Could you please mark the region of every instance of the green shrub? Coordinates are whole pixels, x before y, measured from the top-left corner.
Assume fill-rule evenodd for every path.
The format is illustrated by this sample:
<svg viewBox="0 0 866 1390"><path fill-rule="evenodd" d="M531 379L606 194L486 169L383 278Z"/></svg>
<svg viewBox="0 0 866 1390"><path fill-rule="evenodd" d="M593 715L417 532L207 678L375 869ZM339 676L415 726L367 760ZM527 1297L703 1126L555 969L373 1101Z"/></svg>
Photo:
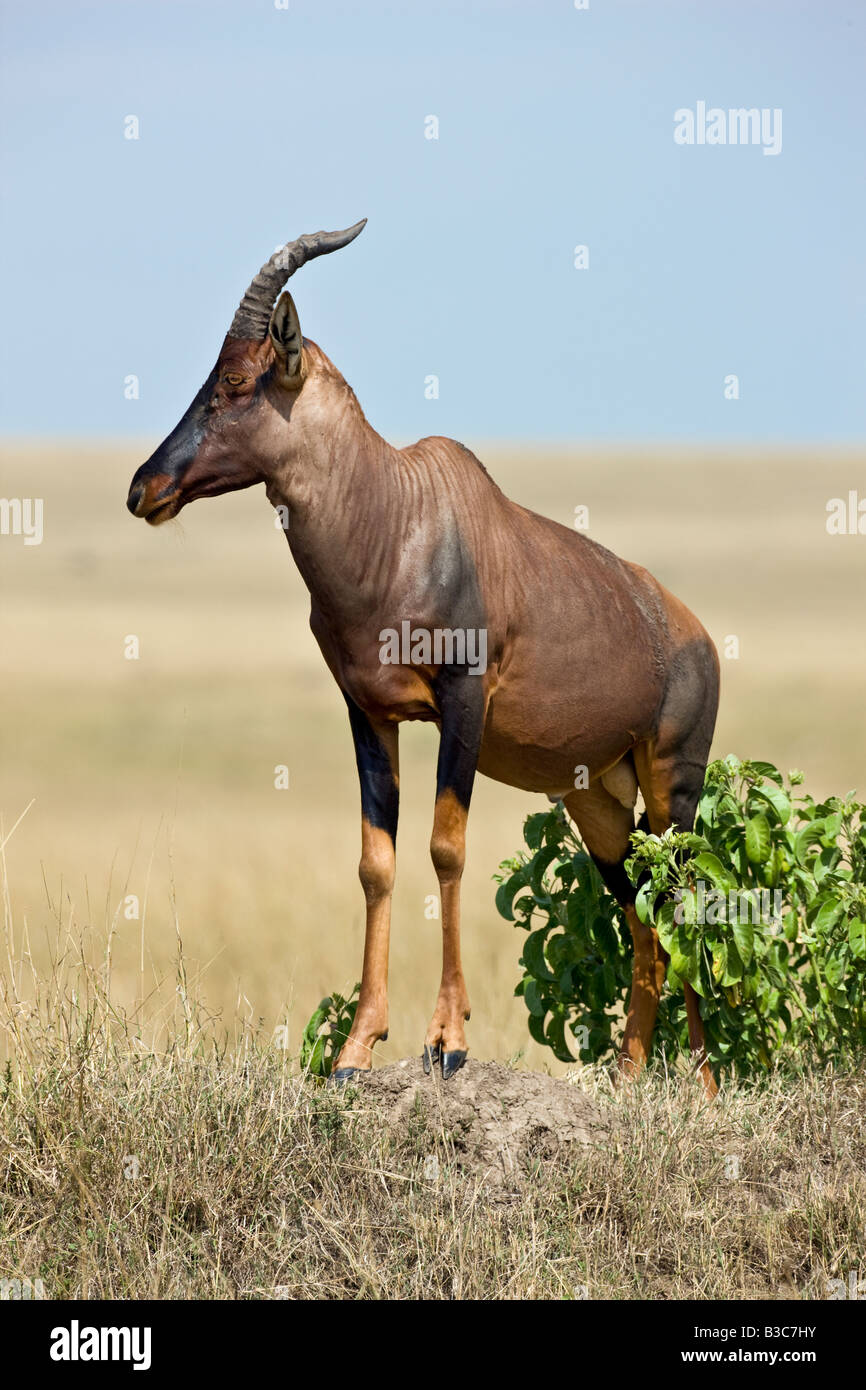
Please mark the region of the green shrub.
<svg viewBox="0 0 866 1390"><path fill-rule="evenodd" d="M786 780L771 763L741 761L732 756L709 766L693 833L669 831L660 837L635 830L626 870L637 888L636 909L641 920L655 926L670 960L654 1041L670 1054L689 1045L682 982L688 980L699 995L710 1063L751 1073L781 1063L798 1065L809 1057L827 1062L850 1058L866 1044L866 808L850 795L821 802L797 793L803 775L792 772ZM528 933L521 960L525 973L517 989L528 1009L530 1034L564 1060L597 1060L616 1047L631 981L632 944L625 919L559 805L528 817L523 830L528 851L500 865L497 909Z"/></svg>
<svg viewBox="0 0 866 1390"><path fill-rule="evenodd" d="M336 992L320 1001L319 1005L308 1021L303 1034L299 1055L299 1062L302 1069L312 1077L325 1080L330 1075L337 1058L351 1029L357 1007L360 984L356 983L351 994L345 997Z"/></svg>

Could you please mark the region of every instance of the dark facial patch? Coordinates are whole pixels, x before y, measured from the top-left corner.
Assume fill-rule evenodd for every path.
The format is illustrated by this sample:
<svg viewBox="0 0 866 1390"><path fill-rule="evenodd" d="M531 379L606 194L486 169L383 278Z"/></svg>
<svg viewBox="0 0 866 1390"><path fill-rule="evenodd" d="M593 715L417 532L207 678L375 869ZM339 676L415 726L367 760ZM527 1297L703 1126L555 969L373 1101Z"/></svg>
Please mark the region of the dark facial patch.
<svg viewBox="0 0 866 1390"><path fill-rule="evenodd" d="M194 459L204 437L207 427L208 408L218 376L218 366L215 366L178 424L150 457L137 471L132 481L127 503L129 510L135 514L137 505L147 481L159 475L166 475L178 487L184 474Z"/></svg>

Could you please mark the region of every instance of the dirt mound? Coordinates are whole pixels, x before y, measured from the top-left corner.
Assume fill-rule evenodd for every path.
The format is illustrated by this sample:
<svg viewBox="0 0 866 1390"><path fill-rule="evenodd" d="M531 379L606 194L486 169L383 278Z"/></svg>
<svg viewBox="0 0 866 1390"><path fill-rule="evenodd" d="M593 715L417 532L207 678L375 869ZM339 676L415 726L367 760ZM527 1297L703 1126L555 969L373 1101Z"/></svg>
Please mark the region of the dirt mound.
<svg viewBox="0 0 866 1390"><path fill-rule="evenodd" d="M390 1127L404 1133L422 1123L431 1137L445 1141L458 1165L475 1173L491 1186L514 1185L530 1170L534 1161L547 1160L568 1151L569 1146L603 1143L610 1140L610 1122L595 1101L575 1085L538 1073L514 1070L495 1062L480 1062L470 1058L458 1073L444 1083L437 1068L426 1077L419 1057L390 1064L359 1077L356 1082L364 1102L373 1101Z"/></svg>

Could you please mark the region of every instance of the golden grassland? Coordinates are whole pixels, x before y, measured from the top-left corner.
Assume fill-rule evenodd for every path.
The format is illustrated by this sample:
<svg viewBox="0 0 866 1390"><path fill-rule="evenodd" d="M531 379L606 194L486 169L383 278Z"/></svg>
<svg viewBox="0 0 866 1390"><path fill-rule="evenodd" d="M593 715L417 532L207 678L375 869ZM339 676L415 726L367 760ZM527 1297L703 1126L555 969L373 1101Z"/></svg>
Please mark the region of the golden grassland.
<svg viewBox="0 0 866 1390"><path fill-rule="evenodd" d="M44 498L44 541L38 547L0 536L0 649L3 668L0 806L5 835L29 806L7 845L12 970L25 953L47 971L58 942L102 960L111 941L112 995L146 1037L155 1038L174 1010L178 935L198 997L232 1037L248 1029L267 1039L282 1024L295 1051L303 1025L323 993L350 988L359 975L363 934L356 775L345 707L307 627L307 596L261 489L195 505L158 532L132 519L123 508L129 478L149 447L127 441L115 445L7 444L3 452L1 495ZM723 660L722 702L715 748L802 768L815 795L866 787L866 732L864 728L863 537L827 535L825 503L863 482L863 455L848 451L476 447L499 485L519 501L569 524L578 505L589 506L591 536L646 566L696 611L720 646L730 634L739 639L739 658ZM479 778L473 802L464 890L464 955L473 1013L468 1035L473 1054L547 1067L550 1057L527 1038L523 1002L513 999L522 936L495 914L491 875L519 844L523 816L547 802ZM427 853L437 751L435 729L406 725L401 736L402 804L392 946L391 1030L381 1061L419 1051L439 981L439 923L425 917L425 899L437 889ZM277 764L289 767L289 791L273 787ZM140 917L124 916L125 895L139 897ZM140 659L124 659L124 641L139 638Z"/></svg>

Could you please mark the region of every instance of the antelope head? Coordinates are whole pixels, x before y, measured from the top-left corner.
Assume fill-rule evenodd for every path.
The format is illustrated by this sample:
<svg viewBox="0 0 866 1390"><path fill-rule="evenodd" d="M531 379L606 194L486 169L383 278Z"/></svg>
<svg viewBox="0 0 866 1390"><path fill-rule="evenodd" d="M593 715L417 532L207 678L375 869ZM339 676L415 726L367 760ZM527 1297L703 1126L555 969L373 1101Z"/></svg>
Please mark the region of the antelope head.
<svg viewBox="0 0 866 1390"><path fill-rule="evenodd" d="M306 235L281 247L255 276L238 307L215 366L178 424L134 475L127 500L128 510L155 526L176 516L185 504L203 496L215 496L267 480L275 419L288 420L310 372L310 346L304 342L295 305L289 292L279 294L289 277L307 261L346 246L365 226L365 219L344 231Z"/></svg>

